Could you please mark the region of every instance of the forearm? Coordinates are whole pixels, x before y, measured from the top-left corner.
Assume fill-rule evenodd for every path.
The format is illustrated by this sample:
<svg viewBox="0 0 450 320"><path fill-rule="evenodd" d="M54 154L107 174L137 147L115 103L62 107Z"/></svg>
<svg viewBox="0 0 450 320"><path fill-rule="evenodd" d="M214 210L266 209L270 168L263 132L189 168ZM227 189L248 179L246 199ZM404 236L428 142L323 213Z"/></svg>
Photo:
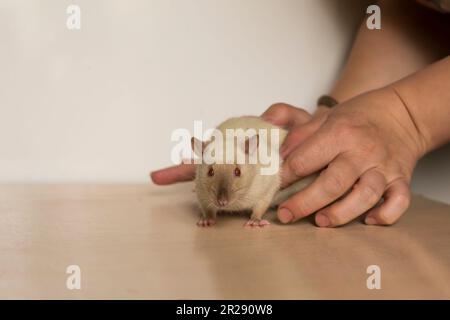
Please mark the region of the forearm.
<svg viewBox="0 0 450 320"><path fill-rule="evenodd" d="M442 42L430 35L431 27L428 20L434 17L433 13L428 12L410 0L390 1L380 1L382 26L381 30L369 30L366 26L366 20L362 23L345 67L331 92L332 96L339 102L344 102L362 93L386 86L404 77L421 69L439 59L445 54L442 50Z"/></svg>
<svg viewBox="0 0 450 320"><path fill-rule="evenodd" d="M422 140L422 154L430 151L450 141L450 55L434 64L387 87L394 90L402 101L410 116Z"/></svg>

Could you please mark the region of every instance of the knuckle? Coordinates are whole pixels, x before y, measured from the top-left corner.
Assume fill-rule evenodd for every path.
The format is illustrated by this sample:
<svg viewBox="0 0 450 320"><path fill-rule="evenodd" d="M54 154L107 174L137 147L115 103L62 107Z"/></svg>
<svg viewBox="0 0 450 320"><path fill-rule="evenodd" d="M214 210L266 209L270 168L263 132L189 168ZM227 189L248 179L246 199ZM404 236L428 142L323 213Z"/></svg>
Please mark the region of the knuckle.
<svg viewBox="0 0 450 320"><path fill-rule="evenodd" d="M339 196L345 191L346 187L346 185L344 181L340 176L333 174L329 174L324 177L323 184L323 189L326 194L335 197Z"/></svg>
<svg viewBox="0 0 450 320"><path fill-rule="evenodd" d="M347 133L351 130L352 126L350 121L346 118L342 117L339 117L335 120L334 125L334 129L339 133Z"/></svg>
<svg viewBox="0 0 450 320"><path fill-rule="evenodd" d="M294 157L291 161L290 159L289 166L290 170L297 176L301 176L305 171L306 170L306 166L303 159L300 157Z"/></svg>
<svg viewBox="0 0 450 320"><path fill-rule="evenodd" d="M410 195L408 194L402 194L404 193L396 195L395 195L392 200L397 204L400 209L404 211L409 207L410 203Z"/></svg>
<svg viewBox="0 0 450 320"><path fill-rule="evenodd" d="M362 201L366 202L372 205L378 202L379 199L381 195L379 191L380 190L377 190L375 186L371 185L366 185L368 186L363 187L361 191L361 197Z"/></svg>
<svg viewBox="0 0 450 320"><path fill-rule="evenodd" d="M357 143L358 140L360 140L360 136L358 132L357 127L348 120L346 119L339 119L334 125L333 131L334 129L335 136L338 140L346 143L347 144L353 144Z"/></svg>

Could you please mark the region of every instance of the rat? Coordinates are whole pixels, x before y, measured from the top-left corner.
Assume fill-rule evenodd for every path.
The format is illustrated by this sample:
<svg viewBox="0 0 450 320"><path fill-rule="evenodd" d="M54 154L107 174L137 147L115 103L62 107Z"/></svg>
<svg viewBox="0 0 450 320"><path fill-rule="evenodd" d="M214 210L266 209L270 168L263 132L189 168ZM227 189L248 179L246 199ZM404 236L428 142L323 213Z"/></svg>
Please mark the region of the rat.
<svg viewBox="0 0 450 320"><path fill-rule="evenodd" d="M261 160L258 151L263 146L270 151L270 156L276 153L279 155L278 147L282 144L288 132L284 129L255 116L245 116L228 119L215 128L222 134L222 146L211 143L214 139L204 142L194 137L191 140L191 145L194 152L199 158L204 159L205 153L214 154L209 148L215 147L214 151L226 158L227 152L234 151L231 161L211 162L201 161L196 167L195 189L202 213L201 218L197 224L204 227L215 225L218 211L241 212L251 211L250 218L244 226L257 227L263 227L271 224L262 218L269 208L278 206L282 202L311 183L315 179L316 173L304 178L285 189L280 189L281 185L280 170L282 162L280 156L276 157L277 163L276 171L272 174L262 174L261 168L268 169L269 165ZM241 129L245 131L255 133L251 136L245 135L245 140L226 136L226 129ZM271 144L273 138L271 134L271 129L278 129L278 142ZM256 161L251 162L249 157L258 155ZM240 156L245 159L244 163L237 161ZM225 148L228 144L233 145L232 149ZM268 133L262 136L260 129Z"/></svg>

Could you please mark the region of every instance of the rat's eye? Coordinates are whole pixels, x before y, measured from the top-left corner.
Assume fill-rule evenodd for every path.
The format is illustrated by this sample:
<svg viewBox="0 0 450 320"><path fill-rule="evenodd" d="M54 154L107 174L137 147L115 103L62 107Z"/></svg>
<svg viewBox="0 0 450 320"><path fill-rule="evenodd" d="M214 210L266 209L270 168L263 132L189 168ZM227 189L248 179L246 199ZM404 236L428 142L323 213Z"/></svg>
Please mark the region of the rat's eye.
<svg viewBox="0 0 450 320"><path fill-rule="evenodd" d="M234 176L238 177L241 176L241 172L240 168L235 168L234 171Z"/></svg>
<svg viewBox="0 0 450 320"><path fill-rule="evenodd" d="M208 176L212 177L213 175L214 177L214 172L213 168L210 168L208 171Z"/></svg>

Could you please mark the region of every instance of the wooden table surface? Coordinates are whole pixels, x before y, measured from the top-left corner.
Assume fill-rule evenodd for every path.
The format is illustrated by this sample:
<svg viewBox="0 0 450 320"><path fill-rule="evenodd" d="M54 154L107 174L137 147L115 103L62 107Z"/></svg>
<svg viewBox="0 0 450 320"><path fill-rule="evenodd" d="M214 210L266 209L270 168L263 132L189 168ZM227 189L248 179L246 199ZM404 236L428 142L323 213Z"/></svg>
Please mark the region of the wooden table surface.
<svg viewBox="0 0 450 320"><path fill-rule="evenodd" d="M191 184L168 187L157 187L148 185L0 185L0 298L49 299L63 298L162 299L261 299L280 299L353 298L370 299L425 298L450 299L450 206L415 196L410 209L397 225L389 227L366 226L356 221L344 227L333 229L322 229L315 227L310 219L288 226L277 224L273 212L268 218L273 221L271 226L261 229L242 228L247 217L234 215L220 216L217 226L206 229L197 227L198 211ZM67 275L66 270L69 265L78 265L81 271L81 290L69 290L66 286ZM381 289L368 290L366 268L371 265L379 265L381 272Z"/></svg>

